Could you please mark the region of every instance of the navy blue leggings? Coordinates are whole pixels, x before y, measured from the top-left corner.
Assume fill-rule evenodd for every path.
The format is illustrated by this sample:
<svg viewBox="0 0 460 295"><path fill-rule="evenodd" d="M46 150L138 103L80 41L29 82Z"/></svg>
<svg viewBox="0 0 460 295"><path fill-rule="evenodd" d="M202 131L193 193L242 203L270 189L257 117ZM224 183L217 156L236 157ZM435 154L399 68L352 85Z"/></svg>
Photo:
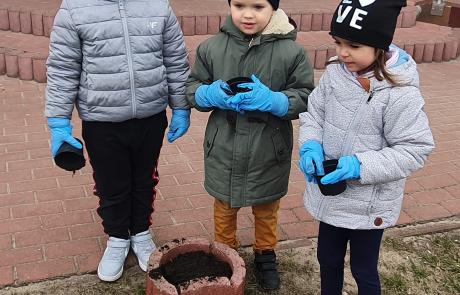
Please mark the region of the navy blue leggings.
<svg viewBox="0 0 460 295"><path fill-rule="evenodd" d="M344 259L346 252L348 240L350 242L350 264L352 274L358 286L359 295L381 295L381 290L378 269L378 260L381 241L383 233L383 229L362 230L354 230L336 227L321 222L319 227L318 248L317 255L320 266L321 282L321 295L341 295L342 293L344 274Z"/></svg>

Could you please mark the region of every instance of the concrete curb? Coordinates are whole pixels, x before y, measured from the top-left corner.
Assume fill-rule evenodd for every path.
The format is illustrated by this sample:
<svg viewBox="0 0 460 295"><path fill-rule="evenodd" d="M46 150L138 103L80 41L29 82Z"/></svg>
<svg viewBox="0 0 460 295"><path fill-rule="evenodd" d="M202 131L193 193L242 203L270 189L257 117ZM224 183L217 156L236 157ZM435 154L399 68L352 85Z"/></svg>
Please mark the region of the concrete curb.
<svg viewBox="0 0 460 295"><path fill-rule="evenodd" d="M394 227L387 230L385 230L384 238L389 238L404 237L424 235L445 232L453 230L460 229L460 215L455 215L455 216L447 218L436 220L431 220L427 222L420 223L416 223Z"/></svg>

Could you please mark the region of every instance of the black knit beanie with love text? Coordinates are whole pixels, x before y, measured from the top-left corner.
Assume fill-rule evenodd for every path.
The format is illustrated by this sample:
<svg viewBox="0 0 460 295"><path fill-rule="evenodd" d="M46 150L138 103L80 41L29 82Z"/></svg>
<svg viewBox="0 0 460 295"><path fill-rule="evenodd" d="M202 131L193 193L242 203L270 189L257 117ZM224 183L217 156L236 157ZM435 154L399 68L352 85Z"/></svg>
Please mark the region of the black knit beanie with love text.
<svg viewBox="0 0 460 295"><path fill-rule="evenodd" d="M335 12L331 24L331 29L330 34L347 40L381 49L388 50L393 39L398 17L402 8L406 6L406 0L342 0Z"/></svg>

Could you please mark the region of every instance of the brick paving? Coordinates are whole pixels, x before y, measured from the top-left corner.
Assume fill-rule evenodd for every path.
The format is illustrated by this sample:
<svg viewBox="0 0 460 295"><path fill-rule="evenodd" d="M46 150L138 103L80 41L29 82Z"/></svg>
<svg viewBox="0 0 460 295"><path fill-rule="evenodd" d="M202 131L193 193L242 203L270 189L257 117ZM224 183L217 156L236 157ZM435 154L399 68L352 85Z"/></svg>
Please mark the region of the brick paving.
<svg viewBox="0 0 460 295"><path fill-rule="evenodd" d="M74 175L54 166L49 150L49 135L43 113L45 84L31 82L0 76L0 276L0 285L16 284L59 276L94 271L105 244L105 237L95 210L98 200L92 193L93 182L89 165ZM420 64L422 91L426 100L426 108L436 140L436 149L425 168L412 176L407 183L406 196L399 223L404 224L443 218L460 214L460 75L460 59L447 63ZM190 131L174 144L165 143L161 155L159 169L161 178L156 199L152 230L158 243L181 237L212 237L213 228L212 209L213 198L208 195L203 187L202 139L208 114L194 111ZM279 235L281 240L296 240L316 236L317 225L303 207L302 194L304 187L304 180L296 164L298 156L295 149L288 195L281 200ZM249 208L240 209L238 235L244 245L252 244L254 220ZM80 121L75 117L75 135L80 136ZM322 74L316 71L317 78Z"/></svg>

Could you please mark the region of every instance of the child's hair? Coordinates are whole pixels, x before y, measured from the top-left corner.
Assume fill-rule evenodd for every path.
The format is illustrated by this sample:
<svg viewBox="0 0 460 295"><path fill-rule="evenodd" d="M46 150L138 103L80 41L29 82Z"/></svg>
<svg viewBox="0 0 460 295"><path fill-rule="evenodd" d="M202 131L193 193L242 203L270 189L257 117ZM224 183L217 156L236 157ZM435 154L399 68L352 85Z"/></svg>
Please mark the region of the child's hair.
<svg viewBox="0 0 460 295"><path fill-rule="evenodd" d="M375 48L376 60L366 69L362 71L367 72L372 71L375 78L379 81L387 80L392 86L401 86L405 84L400 81L392 74L388 71L386 66L387 56L387 51L379 48ZM325 62L327 66L328 65L341 62L337 59Z"/></svg>
<svg viewBox="0 0 460 295"><path fill-rule="evenodd" d="M386 65L387 57L387 53L386 51L382 49L376 48L376 58L374 62L369 68L369 70L373 70L374 76L378 81L383 81L384 79L394 86L398 86L402 85L402 83L396 79L395 75L392 74L387 70Z"/></svg>
<svg viewBox="0 0 460 295"><path fill-rule="evenodd" d="M276 10L278 9L280 0L267 0L269 3L273 8L273 10L277 11ZM229 5L231 4L231 0L228 0Z"/></svg>

